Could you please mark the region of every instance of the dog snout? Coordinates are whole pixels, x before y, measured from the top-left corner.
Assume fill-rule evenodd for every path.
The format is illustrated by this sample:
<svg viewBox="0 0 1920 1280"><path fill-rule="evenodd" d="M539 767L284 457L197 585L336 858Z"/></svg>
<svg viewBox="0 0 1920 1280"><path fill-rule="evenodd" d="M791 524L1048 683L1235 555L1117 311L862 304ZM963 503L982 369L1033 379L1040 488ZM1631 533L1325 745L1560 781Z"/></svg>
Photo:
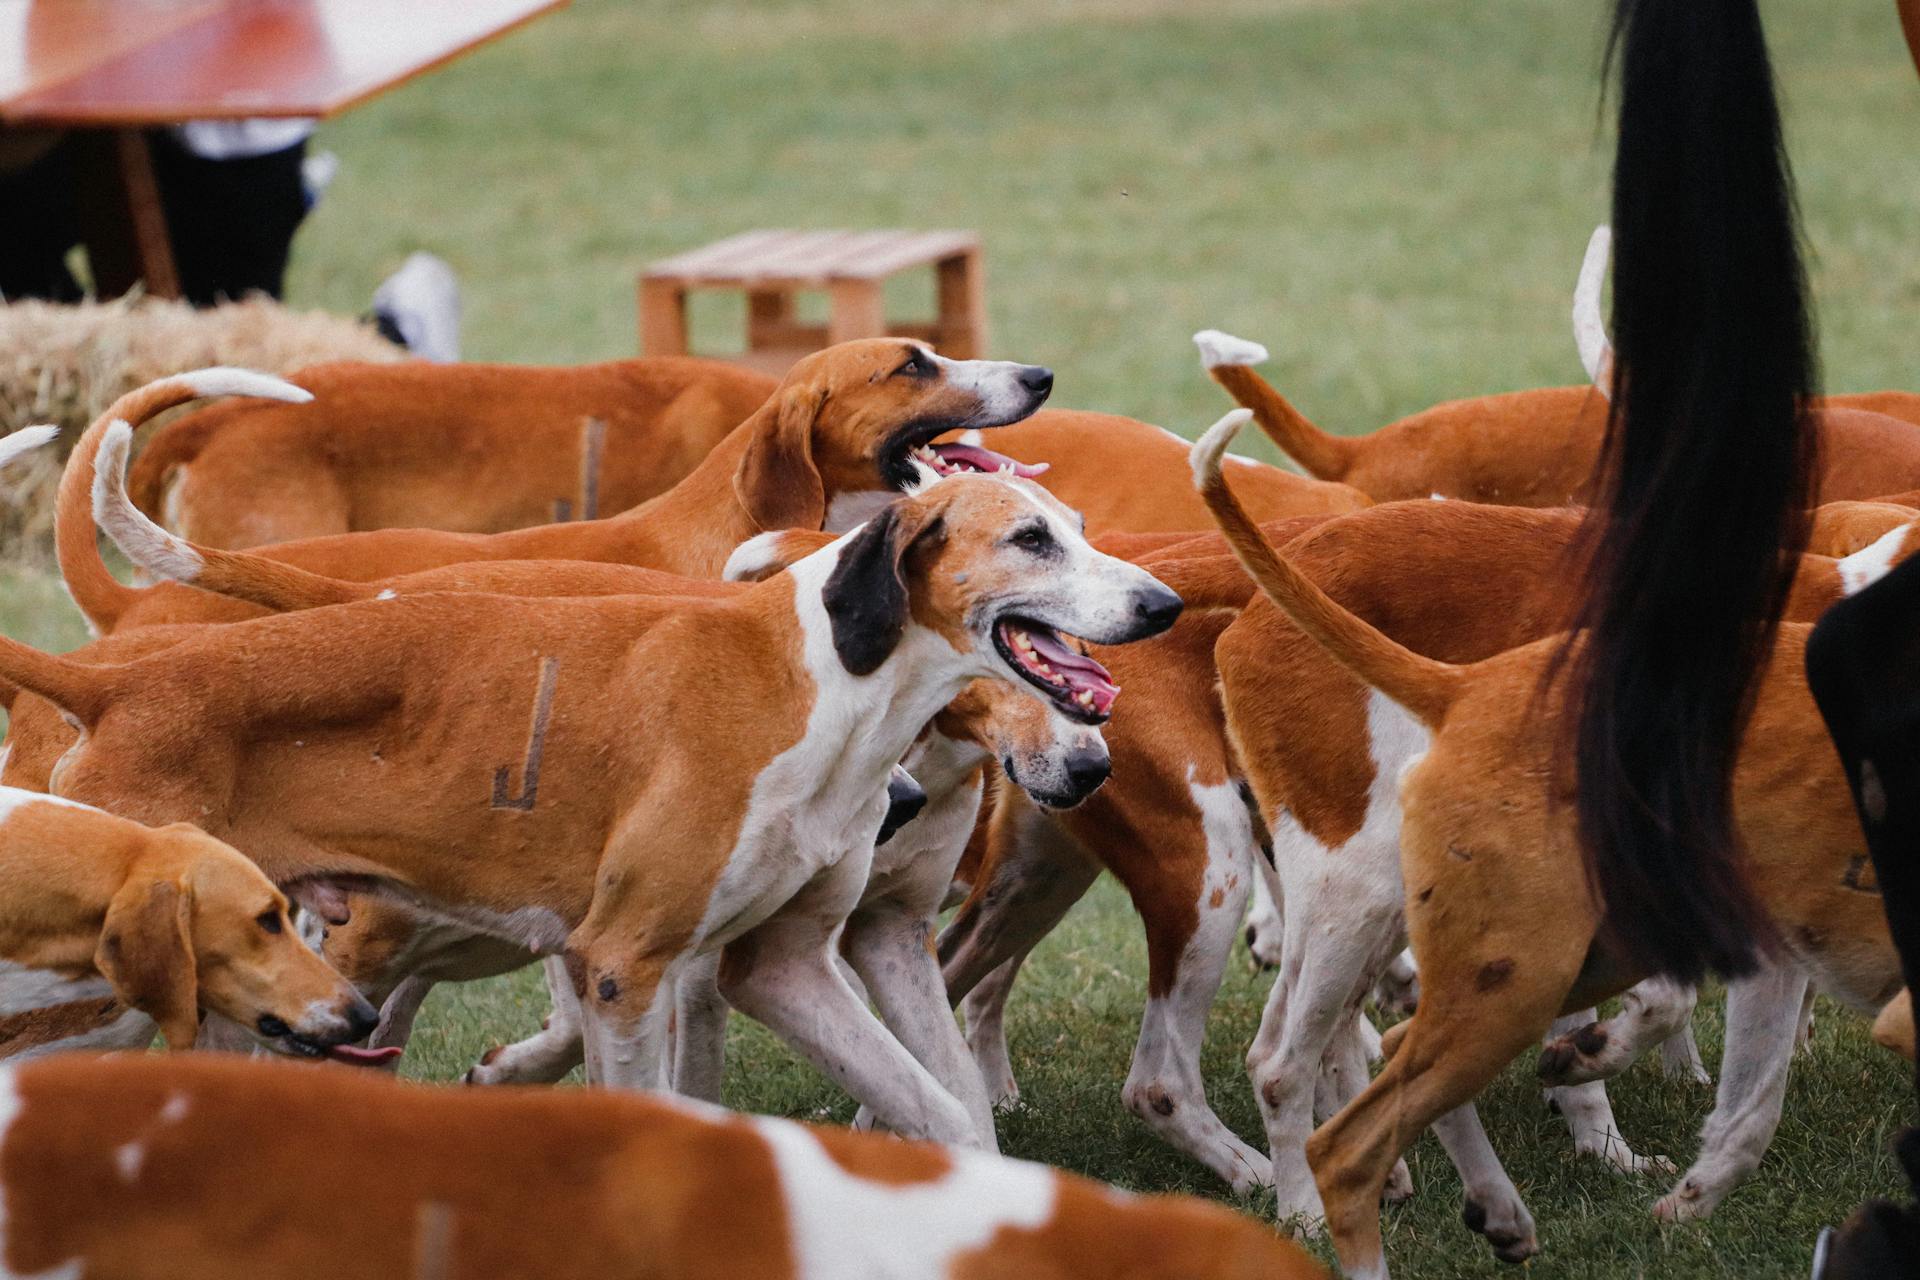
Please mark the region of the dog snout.
<svg viewBox="0 0 1920 1280"><path fill-rule="evenodd" d="M369 1037L379 1024L379 1012L368 999L356 992L342 1016L347 1029L345 1041L349 1043L357 1043Z"/></svg>
<svg viewBox="0 0 1920 1280"><path fill-rule="evenodd" d="M887 792L888 808L875 844L884 844L902 827L918 815L929 799L923 787L904 769L896 766L890 775Z"/></svg>
<svg viewBox="0 0 1920 1280"><path fill-rule="evenodd" d="M1070 791L1075 803L1087 798L1107 780L1111 772L1111 762L1109 754L1105 750L1081 749L1069 754L1066 761L1066 770Z"/></svg>
<svg viewBox="0 0 1920 1280"><path fill-rule="evenodd" d="M1177 620L1183 608L1183 601L1176 593L1162 584L1155 582L1135 592L1134 613L1140 627L1138 638L1159 634L1171 628Z"/></svg>
<svg viewBox="0 0 1920 1280"><path fill-rule="evenodd" d="M1054 383L1054 375L1052 369L1041 366L1023 366L1017 376L1020 385L1038 399L1044 400L1050 393Z"/></svg>

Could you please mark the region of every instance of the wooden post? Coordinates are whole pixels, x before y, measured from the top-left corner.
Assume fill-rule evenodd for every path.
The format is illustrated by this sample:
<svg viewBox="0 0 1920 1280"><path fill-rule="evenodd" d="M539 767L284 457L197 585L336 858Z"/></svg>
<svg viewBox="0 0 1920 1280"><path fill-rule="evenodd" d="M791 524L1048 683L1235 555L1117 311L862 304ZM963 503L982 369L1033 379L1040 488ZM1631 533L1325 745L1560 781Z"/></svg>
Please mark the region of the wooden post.
<svg viewBox="0 0 1920 1280"><path fill-rule="evenodd" d="M784 290L756 290L747 292L747 350L762 351L791 345L791 330L795 320L795 300L792 293Z"/></svg>
<svg viewBox="0 0 1920 1280"><path fill-rule="evenodd" d="M642 354L652 356L690 354L686 309L686 289L674 280L642 278L639 299Z"/></svg>
<svg viewBox="0 0 1920 1280"><path fill-rule="evenodd" d="M988 347L986 327L984 269L982 254L978 247L940 261L936 267L939 336L935 343L943 354L956 359L974 359L983 357Z"/></svg>
<svg viewBox="0 0 1920 1280"><path fill-rule="evenodd" d="M833 281L830 287L830 311L828 329L828 340L830 344L856 339L884 336L886 332L882 286L879 281L859 279Z"/></svg>
<svg viewBox="0 0 1920 1280"><path fill-rule="evenodd" d="M83 130L75 132L81 227L97 296L117 296L142 283L149 296L179 298L180 288L149 148L144 133L139 129Z"/></svg>

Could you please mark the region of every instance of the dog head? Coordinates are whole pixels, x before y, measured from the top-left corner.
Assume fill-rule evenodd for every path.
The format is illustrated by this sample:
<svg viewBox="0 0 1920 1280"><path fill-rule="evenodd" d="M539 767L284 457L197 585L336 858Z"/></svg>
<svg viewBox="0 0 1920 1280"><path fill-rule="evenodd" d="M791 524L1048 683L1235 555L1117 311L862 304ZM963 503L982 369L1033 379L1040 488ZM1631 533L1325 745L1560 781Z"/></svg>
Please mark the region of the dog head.
<svg viewBox="0 0 1920 1280"><path fill-rule="evenodd" d="M995 756L1007 778L1042 806L1055 809L1072 808L1088 798L1111 774L1111 759L1100 729L1063 715L1052 698L1036 700L1024 690L999 680L985 679L972 682L934 721L934 729L948 737L972 741Z"/></svg>
<svg viewBox="0 0 1920 1280"><path fill-rule="evenodd" d="M1105 722L1118 689L1101 665L1070 646L1062 632L1102 644L1118 644L1158 634L1171 626L1181 611L1181 598L1144 570L1095 550L1085 540L1080 517L1032 482L1003 475L958 474L939 480L914 494L897 499L857 531L820 554L834 557L821 594L836 654L847 671L859 677L877 670L899 645L910 624L939 635L957 653L974 656L977 675L995 676L1037 692L1068 717L1088 725Z"/></svg>
<svg viewBox="0 0 1920 1280"><path fill-rule="evenodd" d="M366 1055L341 1047L365 1037L378 1020L372 1005L304 943L288 917L288 901L251 862L227 845L184 823L157 831L154 851L138 860L109 905L96 953L96 965L125 1004L153 1016L171 1048L188 1048L196 1037L201 1006L247 1028L271 1050L293 1056L359 1061Z"/></svg>
<svg viewBox="0 0 1920 1280"><path fill-rule="evenodd" d="M1039 408L1051 391L1053 375L1047 368L1006 362L945 359L920 342L900 339L873 339L840 343L799 360L759 412L745 426L749 441L733 477L734 494L760 529L852 527L917 480L916 459L938 471L970 469L1036 474L1044 468L1024 466L975 444L932 445L934 438L956 430L997 427L1022 420Z"/></svg>

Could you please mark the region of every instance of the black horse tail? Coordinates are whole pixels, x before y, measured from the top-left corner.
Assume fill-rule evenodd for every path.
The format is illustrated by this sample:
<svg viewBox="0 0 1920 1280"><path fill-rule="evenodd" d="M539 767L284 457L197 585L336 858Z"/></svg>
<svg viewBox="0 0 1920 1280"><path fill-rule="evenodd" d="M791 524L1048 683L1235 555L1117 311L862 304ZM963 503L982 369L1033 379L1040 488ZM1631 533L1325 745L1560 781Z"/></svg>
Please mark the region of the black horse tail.
<svg viewBox="0 0 1920 1280"><path fill-rule="evenodd" d="M1569 681L1578 827L1590 879L1607 914L1601 937L1617 954L1645 970L1694 980L1710 969L1732 976L1749 970L1775 937L1742 872L1732 801L1732 770L1805 533L1816 447L1806 410L1815 387L1812 323L1800 258L1795 206L1767 49L1755 0L1618 0L1608 60L1620 63L1619 125L1613 201L1615 386L1594 504L1583 529L1588 583L1561 666Z"/></svg>

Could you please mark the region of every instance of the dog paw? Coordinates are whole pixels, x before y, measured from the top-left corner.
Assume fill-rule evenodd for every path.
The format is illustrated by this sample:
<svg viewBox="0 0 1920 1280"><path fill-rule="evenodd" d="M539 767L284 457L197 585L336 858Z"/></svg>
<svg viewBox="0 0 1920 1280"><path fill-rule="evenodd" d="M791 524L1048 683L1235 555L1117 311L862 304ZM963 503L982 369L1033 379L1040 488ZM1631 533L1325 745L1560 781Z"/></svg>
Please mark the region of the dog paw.
<svg viewBox="0 0 1920 1280"><path fill-rule="evenodd" d="M1397 1161L1386 1182L1381 1199L1384 1204L1400 1203L1411 1198L1415 1194L1410 1171L1404 1159Z"/></svg>
<svg viewBox="0 0 1920 1280"><path fill-rule="evenodd" d="M1652 1212L1656 1220L1676 1223L1706 1218L1711 1213L1713 1205L1706 1195L1706 1188L1692 1179L1687 1179L1655 1203Z"/></svg>
<svg viewBox="0 0 1920 1280"><path fill-rule="evenodd" d="M1497 1259L1510 1263L1520 1263L1538 1253L1539 1247L1533 1222L1522 1206L1515 1203L1491 1212L1477 1201L1468 1200L1463 1207L1462 1220L1468 1229L1483 1236L1491 1246Z"/></svg>
<svg viewBox="0 0 1920 1280"><path fill-rule="evenodd" d="M1587 1083L1608 1076L1610 1065L1605 1056L1609 1043L1608 1033L1600 1023L1592 1023L1546 1044L1541 1050L1538 1062L1538 1075L1543 1084L1553 1087L1563 1087Z"/></svg>

